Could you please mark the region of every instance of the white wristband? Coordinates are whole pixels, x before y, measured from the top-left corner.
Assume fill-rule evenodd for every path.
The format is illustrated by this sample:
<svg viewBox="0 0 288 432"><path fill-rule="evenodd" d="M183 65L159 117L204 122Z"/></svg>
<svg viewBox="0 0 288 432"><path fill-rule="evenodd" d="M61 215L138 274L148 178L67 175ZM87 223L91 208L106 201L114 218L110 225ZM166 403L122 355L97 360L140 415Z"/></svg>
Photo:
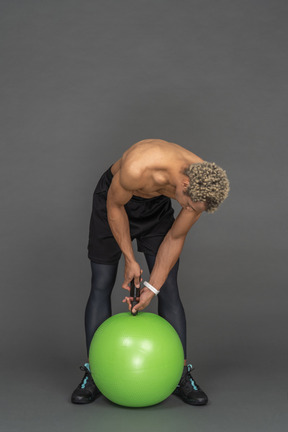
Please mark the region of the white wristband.
<svg viewBox="0 0 288 432"><path fill-rule="evenodd" d="M146 281L144 281L143 285L144 283L144 287L145 286L149 289L156 295L158 295L160 291L158 290L149 283Z"/></svg>

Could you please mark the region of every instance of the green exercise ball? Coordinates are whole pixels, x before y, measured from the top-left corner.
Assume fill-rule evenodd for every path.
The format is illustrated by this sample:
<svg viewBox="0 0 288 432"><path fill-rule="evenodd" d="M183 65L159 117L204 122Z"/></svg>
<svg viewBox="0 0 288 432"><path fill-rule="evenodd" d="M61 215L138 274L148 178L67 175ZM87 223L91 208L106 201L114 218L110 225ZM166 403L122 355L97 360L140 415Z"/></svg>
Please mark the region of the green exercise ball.
<svg viewBox="0 0 288 432"><path fill-rule="evenodd" d="M175 390L183 372L184 360L184 354L182 344L176 331L165 319L153 313L139 312L135 317L129 312L114 315L101 324L94 334L90 347L89 354L90 368L94 382L105 397L117 404L129 407L144 407L154 405L164 400Z"/></svg>

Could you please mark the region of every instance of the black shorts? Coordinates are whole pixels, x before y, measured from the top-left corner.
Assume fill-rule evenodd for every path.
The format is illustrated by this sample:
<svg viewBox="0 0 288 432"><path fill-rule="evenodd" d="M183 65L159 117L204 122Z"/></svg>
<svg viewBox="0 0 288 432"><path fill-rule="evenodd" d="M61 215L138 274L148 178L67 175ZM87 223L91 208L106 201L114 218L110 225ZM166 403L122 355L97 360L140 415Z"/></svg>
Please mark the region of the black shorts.
<svg viewBox="0 0 288 432"><path fill-rule="evenodd" d="M147 199L139 197L133 195L129 202L124 206L128 216L130 229L131 241L136 238L138 251L152 255L156 255L159 247L163 239L175 220L174 213L170 198L163 195ZM103 264L113 264L119 261L122 252L112 233L108 222L106 206L107 193L113 177L110 167L101 177L97 185L93 194L93 205L89 228L88 257L92 262Z"/></svg>

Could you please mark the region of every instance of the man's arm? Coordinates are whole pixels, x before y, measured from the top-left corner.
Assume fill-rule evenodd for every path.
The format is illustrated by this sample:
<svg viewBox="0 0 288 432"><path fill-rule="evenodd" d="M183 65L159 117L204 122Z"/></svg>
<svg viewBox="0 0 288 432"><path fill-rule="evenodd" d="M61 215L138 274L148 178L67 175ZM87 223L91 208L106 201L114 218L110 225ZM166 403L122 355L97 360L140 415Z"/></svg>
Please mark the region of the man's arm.
<svg viewBox="0 0 288 432"><path fill-rule="evenodd" d="M150 276L149 283L157 289L159 290L165 282L170 271L177 261L182 251L186 236L192 226L194 225L201 215L201 212L190 211L182 209L176 219L171 228L167 233L162 242L158 250L154 266Z"/></svg>
<svg viewBox="0 0 288 432"><path fill-rule="evenodd" d="M124 177L120 170L114 175L107 195L107 214L108 222L114 237L118 244L125 258L125 279L122 287L129 290L129 282L134 278L136 287L139 287L141 270L139 265L136 261L134 255L131 241L129 223L128 217L126 212L124 206L131 198L133 194L132 186L134 190L142 186L141 183L140 177L130 170L126 168Z"/></svg>
<svg viewBox="0 0 288 432"><path fill-rule="evenodd" d="M129 191L123 188L120 182L120 172L118 171L114 176L108 191L107 198L107 214L108 222L114 237L123 253L125 259L131 261L135 260L134 256L130 237L130 233L128 217L126 212L124 206L131 198L133 194L132 191Z"/></svg>

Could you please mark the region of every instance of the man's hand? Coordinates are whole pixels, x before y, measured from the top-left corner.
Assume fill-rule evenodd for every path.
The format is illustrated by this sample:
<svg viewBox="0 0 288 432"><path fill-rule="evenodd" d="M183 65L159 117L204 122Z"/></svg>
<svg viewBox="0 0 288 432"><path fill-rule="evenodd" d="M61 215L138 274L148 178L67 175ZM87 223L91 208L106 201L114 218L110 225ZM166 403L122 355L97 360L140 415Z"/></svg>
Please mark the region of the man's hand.
<svg viewBox="0 0 288 432"><path fill-rule="evenodd" d="M140 299L139 303L134 306L132 312L135 313L137 312L135 311L140 311L144 309L148 306L155 295L153 292L146 287L145 287L141 289L140 294ZM129 309L131 312L131 303L133 299L132 297L124 297L126 298L122 300L123 304L124 302L128 303Z"/></svg>
<svg viewBox="0 0 288 432"><path fill-rule="evenodd" d="M140 288L141 275L143 272L139 265L136 261L130 261L126 260L125 262L125 266L124 281L122 285L122 288L127 290L130 291L130 285L129 287L130 282L134 279L134 283L136 288Z"/></svg>

